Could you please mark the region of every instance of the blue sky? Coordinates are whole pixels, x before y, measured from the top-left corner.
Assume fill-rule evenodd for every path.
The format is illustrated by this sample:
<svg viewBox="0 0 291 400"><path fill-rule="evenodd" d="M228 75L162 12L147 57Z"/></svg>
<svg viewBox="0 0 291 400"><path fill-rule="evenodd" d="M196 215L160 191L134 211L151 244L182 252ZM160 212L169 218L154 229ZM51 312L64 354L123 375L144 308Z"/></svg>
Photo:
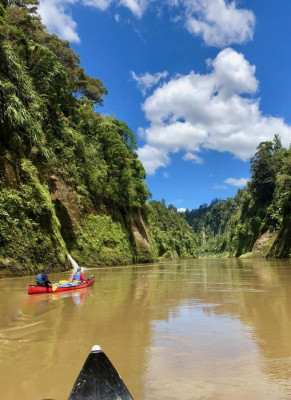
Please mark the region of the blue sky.
<svg viewBox="0 0 291 400"><path fill-rule="evenodd" d="M290 47L291 25L291 9L290 0L258 0L254 1L196 0L40 0L40 13L49 30L70 41L73 48L80 56L82 64L88 74L101 79L109 92L102 107L98 111L124 120L137 135L139 148L138 154L147 172L147 181L154 199L163 199L179 208L195 208L216 198L226 198L234 195L239 187L243 187L249 177L250 159L260 141L271 140L275 133L279 133L285 146L289 146L291 138L291 51Z"/></svg>

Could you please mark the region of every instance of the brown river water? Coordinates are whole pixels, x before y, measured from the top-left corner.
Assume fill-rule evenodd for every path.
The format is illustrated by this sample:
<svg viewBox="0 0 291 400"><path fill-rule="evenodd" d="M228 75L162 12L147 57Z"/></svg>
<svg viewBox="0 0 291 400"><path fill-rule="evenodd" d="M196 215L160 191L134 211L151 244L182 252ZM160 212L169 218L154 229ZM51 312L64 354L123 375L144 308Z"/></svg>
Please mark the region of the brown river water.
<svg viewBox="0 0 291 400"><path fill-rule="evenodd" d="M122 377L135 400L141 400L248 399L291 399L291 260L250 260L206 259L202 260L185 260L152 265L145 265L86 270L84 275L95 274L94 287L73 292L28 296L26 292L27 285L34 282L34 277L30 277L0 280L0 398L7 400L39 400L44 399L65 400L92 346L97 343L106 353ZM60 274L49 274L52 281L69 278L71 272Z"/></svg>

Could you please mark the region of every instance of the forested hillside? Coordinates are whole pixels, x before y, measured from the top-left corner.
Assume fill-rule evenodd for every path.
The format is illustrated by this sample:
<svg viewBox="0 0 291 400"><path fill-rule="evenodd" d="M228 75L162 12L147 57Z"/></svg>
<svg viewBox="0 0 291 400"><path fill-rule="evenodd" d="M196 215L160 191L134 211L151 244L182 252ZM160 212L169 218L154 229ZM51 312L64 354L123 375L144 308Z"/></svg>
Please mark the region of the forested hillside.
<svg viewBox="0 0 291 400"><path fill-rule="evenodd" d="M44 268L59 270L70 268L67 256L69 251L82 265L88 266L121 264L151 261L163 255L163 251L176 251L182 255L195 247L193 234L191 245L178 251L175 243L159 246L160 238L155 239L155 229L151 229L148 224L146 202L149 197L148 189L144 181L145 171L136 154L136 142L134 134L125 123L114 118L102 116L96 111L96 107L101 106L107 91L101 80L88 76L80 65L80 60L70 47L69 43L47 33L36 11L38 0L18 0L10 1L0 0L0 7L0 225L0 268L15 274L27 274ZM150 222L155 226L155 217L151 211ZM177 214L174 223L180 224Z"/></svg>
<svg viewBox="0 0 291 400"><path fill-rule="evenodd" d="M236 197L225 200L214 199L210 205L205 204L201 205L198 209L188 210L183 214L187 222L193 229L196 234L199 248L199 254L216 255L220 254L225 255L233 254L234 250L232 247L233 243L233 233L237 222L239 203L239 199L242 195L242 191L239 191Z"/></svg>
<svg viewBox="0 0 291 400"><path fill-rule="evenodd" d="M166 206L163 200L161 202L157 201L151 201L147 206L148 218L153 236L154 244L157 249L157 253L166 258L182 258L197 257L197 247L196 238L193 231L184 219L182 219L180 214L173 205Z"/></svg>
<svg viewBox="0 0 291 400"><path fill-rule="evenodd" d="M239 256L251 252L250 256L284 257L288 257L291 251L291 149L282 148L279 135L275 135L273 142L264 142L259 145L255 154L251 161L251 179L245 190L239 190L234 199L220 200L216 199L208 206L204 204L198 209L185 212L184 217L197 234L200 254L215 254Z"/></svg>

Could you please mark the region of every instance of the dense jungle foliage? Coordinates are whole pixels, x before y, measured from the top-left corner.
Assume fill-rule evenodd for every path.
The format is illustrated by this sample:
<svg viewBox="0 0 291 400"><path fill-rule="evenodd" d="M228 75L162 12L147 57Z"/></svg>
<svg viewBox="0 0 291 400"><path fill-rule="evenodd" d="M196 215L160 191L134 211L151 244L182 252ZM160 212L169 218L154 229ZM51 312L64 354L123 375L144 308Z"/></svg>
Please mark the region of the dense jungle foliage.
<svg viewBox="0 0 291 400"><path fill-rule="evenodd" d="M194 251L194 236L189 235L177 245L171 238L174 227L163 226L155 227L156 217L153 205L148 213L146 202L149 197L149 191L144 181L145 171L136 154L136 140L134 134L125 123L114 118L100 115L96 110L102 103L107 91L101 80L88 76L80 65L79 57L74 53L67 41L60 40L56 35L48 34L37 13L38 0L0 0L0 206L0 266L14 274L34 272L44 267L58 269L69 268L67 256L68 250L83 265L122 264L140 261L151 261L170 251L183 255ZM144 227L142 219L149 213L152 233ZM183 223L176 212L171 224L177 224L176 231Z"/></svg>
<svg viewBox="0 0 291 400"><path fill-rule="evenodd" d="M215 254L240 256L253 251L257 240L265 234L266 242L259 254L270 257L289 257L291 250L291 148L287 149L282 147L279 136L275 134L273 142L263 142L259 145L255 154L251 160L251 179L244 191L240 189L235 197L224 200L215 199L209 206L205 204L194 210L186 210L184 217L197 235L199 253L206 254Z"/></svg>
<svg viewBox="0 0 291 400"><path fill-rule="evenodd" d="M157 254L161 255L165 258L182 258L195 257L197 253L197 249L196 238L193 231L185 220L181 218L181 215L173 205L166 207L165 200L160 201L153 201L149 202L147 208L148 214L148 218L153 236L154 243L157 250Z"/></svg>

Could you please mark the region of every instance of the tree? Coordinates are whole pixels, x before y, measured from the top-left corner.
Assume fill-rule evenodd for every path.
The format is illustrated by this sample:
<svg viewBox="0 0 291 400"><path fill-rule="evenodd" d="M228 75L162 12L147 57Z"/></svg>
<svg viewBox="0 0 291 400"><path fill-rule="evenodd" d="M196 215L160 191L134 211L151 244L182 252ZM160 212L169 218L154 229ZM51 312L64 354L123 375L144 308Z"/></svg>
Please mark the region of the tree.
<svg viewBox="0 0 291 400"><path fill-rule="evenodd" d="M269 141L260 143L255 154L251 159L251 168L252 176L251 187L255 197L262 203L266 203L271 202L273 195L275 187L275 180L276 174L274 162L273 163L274 146L273 142Z"/></svg>

